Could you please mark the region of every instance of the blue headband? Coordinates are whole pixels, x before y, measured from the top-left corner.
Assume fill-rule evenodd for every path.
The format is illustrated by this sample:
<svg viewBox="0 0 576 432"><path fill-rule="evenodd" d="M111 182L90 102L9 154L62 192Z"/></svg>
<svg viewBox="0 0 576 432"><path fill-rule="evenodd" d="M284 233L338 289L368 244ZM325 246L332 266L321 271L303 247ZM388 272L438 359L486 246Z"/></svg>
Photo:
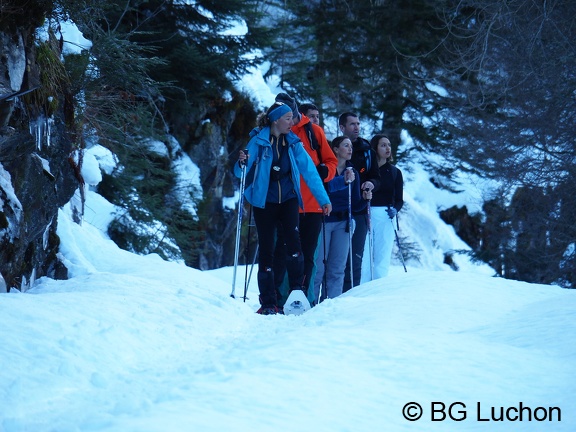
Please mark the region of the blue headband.
<svg viewBox="0 0 576 432"><path fill-rule="evenodd" d="M291 108L287 105L283 104L273 109L267 116L270 121L275 121L287 113L292 112Z"/></svg>

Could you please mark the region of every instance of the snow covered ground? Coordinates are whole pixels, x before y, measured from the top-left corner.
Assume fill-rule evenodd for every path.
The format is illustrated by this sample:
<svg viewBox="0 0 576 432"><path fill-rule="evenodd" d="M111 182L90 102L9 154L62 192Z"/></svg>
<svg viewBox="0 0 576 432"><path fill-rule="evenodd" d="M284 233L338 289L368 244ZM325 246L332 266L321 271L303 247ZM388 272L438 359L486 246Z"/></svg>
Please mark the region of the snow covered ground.
<svg viewBox="0 0 576 432"><path fill-rule="evenodd" d="M246 300L230 298L232 268L203 272L153 256L138 256L117 248L98 228L87 222L80 226L70 221L66 207L58 216L63 256L71 272L69 281L40 279L31 290L0 295L0 309L3 325L0 334L0 432L143 431L561 431L576 431L576 291L493 278L484 271L466 272L395 266L387 278L367 283L336 299L327 301L300 317L257 315L257 288L252 282ZM243 289L244 269L240 268L236 287L240 297ZM409 421L402 415L417 416L415 402L423 408L419 421ZM89 193L90 208L98 209L97 194Z"/></svg>
<svg viewBox="0 0 576 432"><path fill-rule="evenodd" d="M70 280L39 279L30 291L0 294L0 432L50 432L107 431L111 432L266 431L365 432L386 431L501 431L576 432L576 291L494 278L487 267L471 264L462 257L454 257L461 270L456 273L441 263L444 252L467 247L437 215L437 208L465 204L473 211L476 200L469 195L448 196L430 185L426 174L415 165L405 171L407 209L401 213L401 234L421 248L420 262L409 262L407 272L396 262L387 278L364 284L336 299L327 301L301 316L257 316L257 288L253 277L246 301L231 298L232 268L203 272L151 256L138 256L119 249L104 235L113 207L93 191L87 191L85 222L81 226L71 222L69 205L60 212L57 231L62 240L61 255L70 271ZM242 82L267 106L275 93L257 73ZM108 158L94 155L98 163L86 164L84 176L98 182L98 164L102 170ZM236 286L237 298L242 294L245 268L239 268Z"/></svg>

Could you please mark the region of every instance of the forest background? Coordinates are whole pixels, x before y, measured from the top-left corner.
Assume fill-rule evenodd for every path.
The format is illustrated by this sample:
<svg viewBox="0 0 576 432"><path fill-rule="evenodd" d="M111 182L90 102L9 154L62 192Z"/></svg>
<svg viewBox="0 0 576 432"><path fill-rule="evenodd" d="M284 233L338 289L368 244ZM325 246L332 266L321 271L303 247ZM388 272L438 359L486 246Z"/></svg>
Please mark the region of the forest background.
<svg viewBox="0 0 576 432"><path fill-rule="evenodd" d="M33 44L41 73L38 86L24 82L30 92L19 99L6 123L8 127L26 129L40 116L61 123L76 155L75 163L81 167L83 150L98 142L117 157L118 165L104 176L97 191L120 209L108 233L120 247L141 254L153 253L201 269L213 269L232 264L237 212L223 204L237 193L238 184L230 169L263 107L235 84L252 67L266 67L269 75L279 75L280 86L301 102L314 102L320 109L329 138L335 137L333 119L343 111L354 110L361 116L364 138L383 131L390 136L397 164L416 155L424 162L434 186L458 192L457 173L466 172L492 181L499 186L485 196L481 212L469 215L467 207L442 210L441 214L471 248L467 253L487 263L502 277L538 283L552 283L573 288L576 283L576 191L575 172L576 52L576 3L568 1L526 0L443 0L255 1L227 0L191 1L11 0L2 2L0 20L2 34L28 29L26 43ZM200 168L199 186L177 182L173 162L185 152ZM63 54L62 23L72 21L91 44L78 52ZM414 145L403 146L406 134ZM191 208L182 204L187 199L195 203ZM408 251L410 239L402 239Z"/></svg>

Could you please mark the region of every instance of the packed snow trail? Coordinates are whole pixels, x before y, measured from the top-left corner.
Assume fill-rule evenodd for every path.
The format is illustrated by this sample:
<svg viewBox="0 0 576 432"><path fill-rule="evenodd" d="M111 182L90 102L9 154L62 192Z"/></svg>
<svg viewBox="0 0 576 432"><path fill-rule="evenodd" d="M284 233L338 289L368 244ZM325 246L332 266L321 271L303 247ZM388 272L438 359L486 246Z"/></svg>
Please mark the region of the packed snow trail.
<svg viewBox="0 0 576 432"><path fill-rule="evenodd" d="M152 256L142 257L119 250L108 240L81 232L81 228L64 222L59 230L66 243L62 251L72 273L68 281L41 280L29 293L0 296L0 314L4 319L0 352L3 366L0 370L0 431L123 431L293 431L571 431L575 430L576 350L576 291L504 280L477 274L392 268L389 277L363 285L336 299L328 300L300 316L261 316L254 313L258 306L255 284L249 289L247 302L229 297L232 268L202 272ZM478 401L487 406L560 406L563 416L562 422L480 422L472 419L472 409ZM470 418L461 422L431 422L430 402L465 402ZM421 403L425 413L419 422L408 422L402 415L403 406L412 400Z"/></svg>

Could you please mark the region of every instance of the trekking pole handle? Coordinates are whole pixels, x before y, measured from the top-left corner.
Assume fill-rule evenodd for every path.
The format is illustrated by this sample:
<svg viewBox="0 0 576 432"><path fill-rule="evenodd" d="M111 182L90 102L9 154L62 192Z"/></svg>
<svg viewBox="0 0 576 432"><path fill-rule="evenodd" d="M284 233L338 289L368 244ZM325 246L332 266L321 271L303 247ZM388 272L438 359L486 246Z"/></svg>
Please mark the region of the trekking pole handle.
<svg viewBox="0 0 576 432"><path fill-rule="evenodd" d="M364 188L363 190L362 188L362 192L366 194L373 192L372 191L372 190L368 188ZM366 200L370 202L372 198L371 194L370 197L371 198L365 198Z"/></svg>
<svg viewBox="0 0 576 432"><path fill-rule="evenodd" d="M346 170L350 172L352 172L350 171L354 168L350 167L347 167ZM349 184L353 182L353 180L346 180L346 183Z"/></svg>
<svg viewBox="0 0 576 432"><path fill-rule="evenodd" d="M240 151L243 153L244 153L245 157L244 159L238 161L240 167L246 166L247 162L249 156L248 149L244 149Z"/></svg>

